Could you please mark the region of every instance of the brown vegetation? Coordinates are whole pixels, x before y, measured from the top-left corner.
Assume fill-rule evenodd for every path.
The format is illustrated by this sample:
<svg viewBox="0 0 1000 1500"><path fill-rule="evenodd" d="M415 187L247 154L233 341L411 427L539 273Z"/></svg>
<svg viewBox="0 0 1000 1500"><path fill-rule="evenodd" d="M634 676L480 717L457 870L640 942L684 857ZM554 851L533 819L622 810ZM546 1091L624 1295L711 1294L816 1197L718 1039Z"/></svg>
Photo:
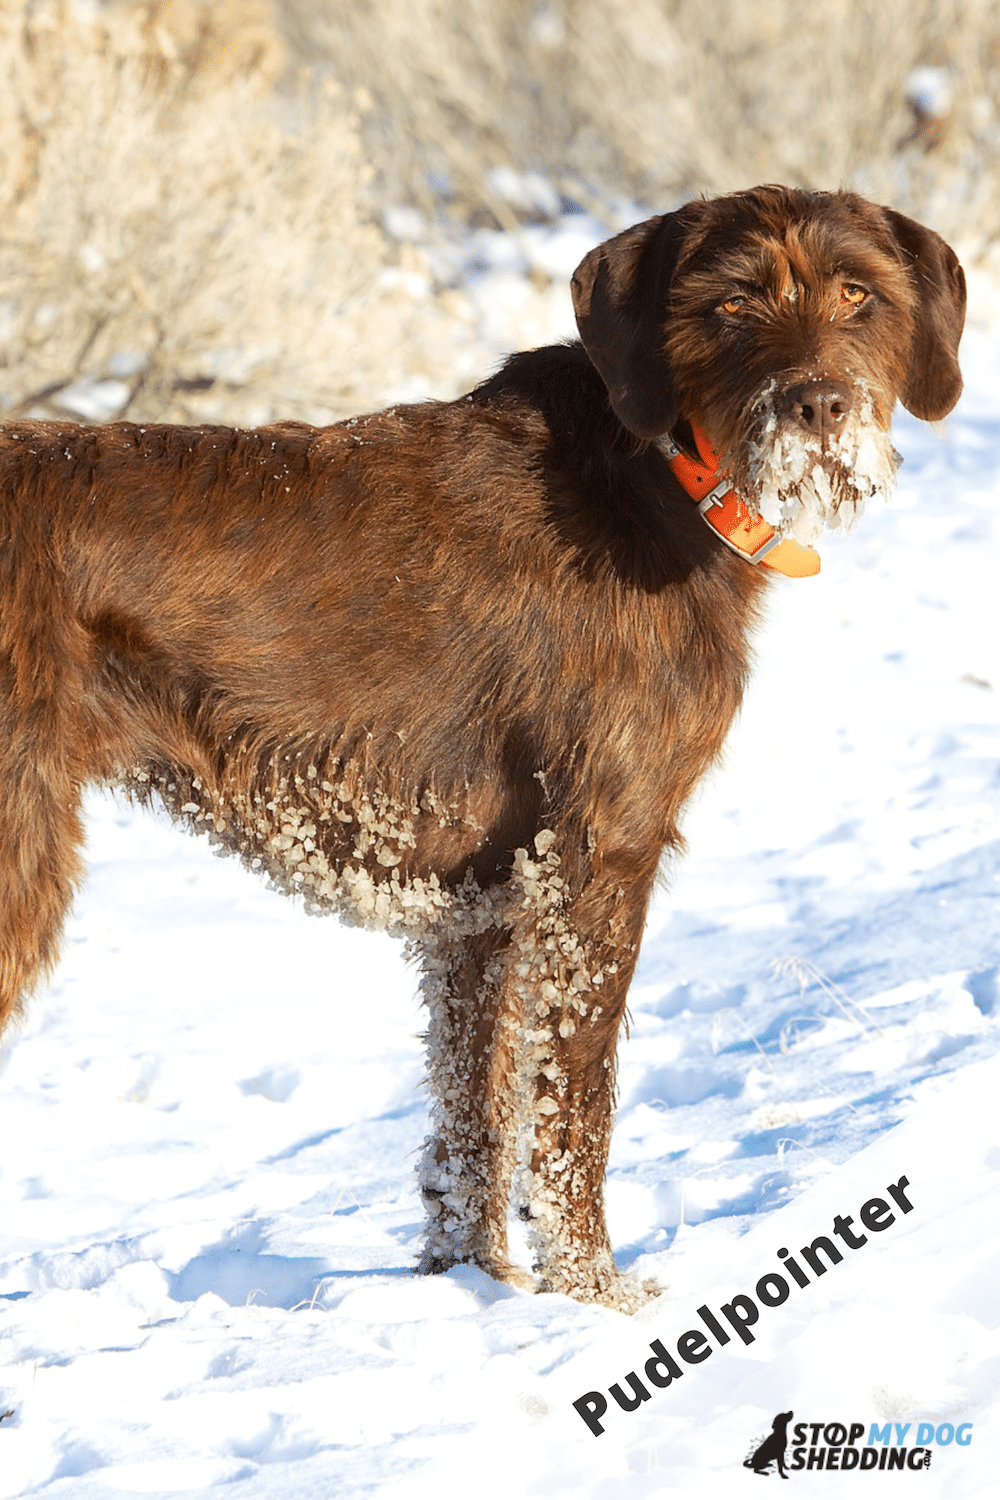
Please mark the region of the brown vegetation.
<svg viewBox="0 0 1000 1500"><path fill-rule="evenodd" d="M68 0L0 0L0 405L10 413L252 422L278 415L327 420L435 380L465 331L460 309L435 296L418 255L394 267L364 198L368 176L352 112L334 81L317 79L275 98L272 87L285 53L259 20L269 14L263 5L113 7L83 14ZM175 33L165 28L197 13L222 29Z"/></svg>
<svg viewBox="0 0 1000 1500"><path fill-rule="evenodd" d="M415 205L445 233L449 222L515 225L531 211L510 202L492 169L536 172L617 229L632 200L655 207L764 180L818 188L849 185L935 225L975 260L991 252L1000 205L1000 0L833 0L803 17L788 0L492 0L116 0L0 0L0 409L22 414L254 421L283 415L322 420L405 396L458 391L477 370L475 313L460 290L435 283L421 246L396 243L380 226L387 207ZM547 337L542 296L508 323L508 347ZM912 86L917 68L933 69L937 92Z"/></svg>
<svg viewBox="0 0 1000 1500"><path fill-rule="evenodd" d="M484 202L484 169L500 165L543 169L571 195L606 202L617 191L654 206L770 180L820 190L850 185L937 223L942 232L994 231L998 206L997 99L1000 86L1000 3L990 0L835 0L805 12L790 0L614 0L379 0L281 0L280 22L292 56L323 63L370 100L364 137L387 192L406 201L425 193L428 166L448 174L462 207ZM917 66L937 67L946 101L920 118L907 83Z"/></svg>

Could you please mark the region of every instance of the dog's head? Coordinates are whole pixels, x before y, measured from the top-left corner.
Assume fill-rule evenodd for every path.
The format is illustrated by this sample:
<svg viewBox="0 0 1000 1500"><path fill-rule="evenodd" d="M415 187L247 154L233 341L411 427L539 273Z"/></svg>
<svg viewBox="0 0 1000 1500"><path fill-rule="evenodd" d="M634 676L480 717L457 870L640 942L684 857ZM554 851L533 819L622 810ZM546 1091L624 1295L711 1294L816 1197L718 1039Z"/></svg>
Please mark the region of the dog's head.
<svg viewBox="0 0 1000 1500"><path fill-rule="evenodd" d="M720 454L741 498L778 529L810 542L826 524L850 526L869 496L890 489L896 465L888 428L897 398L920 419L940 420L952 409L963 387L956 357L965 311L965 281L956 256L938 235L894 211L876 206L851 193L819 193L766 187L699 202L631 228L588 254L573 276L574 305L583 344L606 385L611 403L621 422L640 439L655 440L685 422L699 424Z"/></svg>

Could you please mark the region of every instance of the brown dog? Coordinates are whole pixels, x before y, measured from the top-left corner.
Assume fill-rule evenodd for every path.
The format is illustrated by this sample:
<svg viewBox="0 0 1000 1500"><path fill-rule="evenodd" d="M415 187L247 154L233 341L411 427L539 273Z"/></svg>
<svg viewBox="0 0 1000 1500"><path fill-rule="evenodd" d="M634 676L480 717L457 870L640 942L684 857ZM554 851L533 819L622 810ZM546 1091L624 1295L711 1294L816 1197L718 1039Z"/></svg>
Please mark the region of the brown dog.
<svg viewBox="0 0 1000 1500"><path fill-rule="evenodd" d="M464 400L391 410L320 430L288 423L255 430L13 423L0 433L0 665L0 912L0 1015L10 1015L52 961L80 867L80 793L86 782L121 783L211 836L309 904L411 939L423 961L435 1122L420 1174L430 1216L424 1270L472 1260L497 1277L526 1280L509 1263L505 1230L511 1200L533 1227L540 1287L630 1308L642 1293L617 1277L603 1220L602 1185L613 1112L615 1049L651 890L663 850L680 846L679 813L721 747L748 675L748 637L763 601L765 575L711 531L667 464L675 444L692 454L698 427L735 475L743 500L800 541L853 513L891 477L890 414L897 396L920 418L940 419L956 401L965 286L955 256L933 232L854 196L766 188L688 206L627 231L587 256L573 282L582 343L520 354Z"/></svg>

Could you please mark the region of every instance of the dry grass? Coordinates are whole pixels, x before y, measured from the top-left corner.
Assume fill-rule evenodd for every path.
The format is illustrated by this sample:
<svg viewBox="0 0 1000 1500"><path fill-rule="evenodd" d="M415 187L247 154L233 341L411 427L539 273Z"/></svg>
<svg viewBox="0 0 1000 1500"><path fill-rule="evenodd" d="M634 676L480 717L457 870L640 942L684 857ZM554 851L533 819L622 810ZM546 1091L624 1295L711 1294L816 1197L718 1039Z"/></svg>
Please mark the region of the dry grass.
<svg viewBox="0 0 1000 1500"><path fill-rule="evenodd" d="M323 419L426 390L449 393L475 373L473 312L460 293L433 286L420 250L387 241L379 217L389 205L416 204L432 219L515 224L526 212L507 201L491 168L540 171L566 195L618 223L624 198L662 208L689 196L771 179L809 186L853 185L933 223L975 258L994 251L1000 211L1000 0L832 0L808 13L782 0L462 0L71 0L0 0L0 409L244 422L279 415ZM915 66L935 67L951 98L943 113L920 115L907 100L907 80Z"/></svg>
<svg viewBox="0 0 1000 1500"><path fill-rule="evenodd" d="M376 0L282 0L280 21L292 56L322 60L337 76L371 100L363 131L385 195L404 202L428 197L427 169L448 177L462 212L484 201L484 172L490 167L541 168L572 197L608 202L618 191L652 206L768 180L814 187L856 186L942 221L948 233L994 232L1000 201L996 98L1000 92L1000 3L996 0L832 0L806 10L789 0L568 0ZM917 65L940 67L954 100L946 119L918 119L905 94L908 76Z"/></svg>
<svg viewBox="0 0 1000 1500"><path fill-rule="evenodd" d="M388 265L385 242L363 202L367 172L352 113L330 80L275 101L269 91L285 56L266 30L248 42L235 19L264 10L227 0L206 13L236 35L230 55L196 26L185 48L164 28L162 7L86 11L64 0L29 7L21 0L0 0L0 388L7 411L252 422L276 415L328 419L439 380L440 368L423 369L421 350L452 351L464 328L454 308L435 297L415 255L402 269Z"/></svg>

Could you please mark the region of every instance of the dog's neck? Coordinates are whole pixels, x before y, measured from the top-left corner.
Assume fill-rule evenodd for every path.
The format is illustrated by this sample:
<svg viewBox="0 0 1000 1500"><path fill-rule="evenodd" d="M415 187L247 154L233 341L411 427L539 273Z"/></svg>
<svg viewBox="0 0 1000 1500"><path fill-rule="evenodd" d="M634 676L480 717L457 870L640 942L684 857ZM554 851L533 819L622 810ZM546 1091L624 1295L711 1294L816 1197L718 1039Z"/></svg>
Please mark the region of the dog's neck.
<svg viewBox="0 0 1000 1500"><path fill-rule="evenodd" d="M726 545L748 562L793 577L812 576L820 571L820 558L816 551L789 538L783 539L768 522L747 507L724 476L719 480L720 456L712 447L705 433L692 421L689 425L698 458L681 449L669 435L660 445L674 476L696 504L705 521Z"/></svg>

